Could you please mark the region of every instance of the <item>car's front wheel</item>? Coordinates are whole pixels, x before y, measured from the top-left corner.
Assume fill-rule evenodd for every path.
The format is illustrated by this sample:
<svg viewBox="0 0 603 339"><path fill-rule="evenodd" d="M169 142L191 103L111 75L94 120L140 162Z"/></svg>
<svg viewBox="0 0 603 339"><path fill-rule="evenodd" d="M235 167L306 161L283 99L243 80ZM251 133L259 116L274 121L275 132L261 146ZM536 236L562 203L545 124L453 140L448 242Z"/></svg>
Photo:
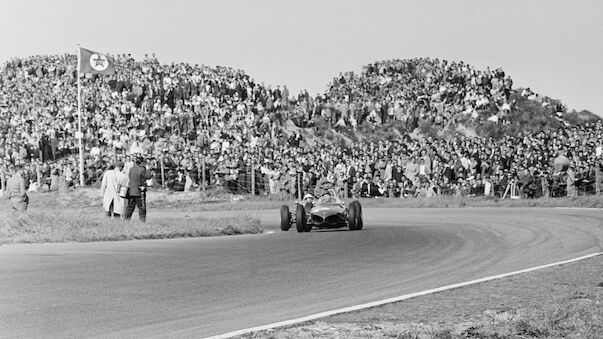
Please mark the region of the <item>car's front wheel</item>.
<svg viewBox="0 0 603 339"><path fill-rule="evenodd" d="M298 204L296 210L296 228L299 233L306 231L307 225L305 210L303 206Z"/></svg>
<svg viewBox="0 0 603 339"><path fill-rule="evenodd" d="M357 220L357 229L360 230L363 228L363 215L361 205L359 201L356 200L352 203L356 206L357 216L356 214Z"/></svg>
<svg viewBox="0 0 603 339"><path fill-rule="evenodd" d="M280 211L281 225L280 223L282 232L283 231L287 231L290 229L291 225L290 220L290 216L289 207L286 205L282 205Z"/></svg>
<svg viewBox="0 0 603 339"><path fill-rule="evenodd" d="M357 204L356 206L353 202L349 204L348 213L348 226L350 230L358 230L358 213Z"/></svg>

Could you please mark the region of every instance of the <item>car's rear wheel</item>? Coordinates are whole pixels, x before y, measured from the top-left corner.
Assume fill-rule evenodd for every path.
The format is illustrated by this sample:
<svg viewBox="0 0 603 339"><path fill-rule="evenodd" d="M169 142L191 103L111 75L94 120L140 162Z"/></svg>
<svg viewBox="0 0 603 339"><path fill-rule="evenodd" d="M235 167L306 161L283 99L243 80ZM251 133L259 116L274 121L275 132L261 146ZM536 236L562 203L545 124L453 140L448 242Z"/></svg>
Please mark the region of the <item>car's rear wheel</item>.
<svg viewBox="0 0 603 339"><path fill-rule="evenodd" d="M301 205L297 205L296 212L296 228L299 233L306 231L307 223L305 211L304 207Z"/></svg>
<svg viewBox="0 0 603 339"><path fill-rule="evenodd" d="M358 230L358 217L357 219L358 212L357 207L353 202L349 204L348 213L348 226L350 230Z"/></svg>
<svg viewBox="0 0 603 339"><path fill-rule="evenodd" d="M280 210L281 226L281 230L283 231L287 231L290 229L291 225L290 220L290 216L289 207L286 205L282 205Z"/></svg>
<svg viewBox="0 0 603 339"><path fill-rule="evenodd" d="M361 205L356 199L354 202L353 200L353 204L356 205L357 216L357 229L360 230L363 228L363 215Z"/></svg>

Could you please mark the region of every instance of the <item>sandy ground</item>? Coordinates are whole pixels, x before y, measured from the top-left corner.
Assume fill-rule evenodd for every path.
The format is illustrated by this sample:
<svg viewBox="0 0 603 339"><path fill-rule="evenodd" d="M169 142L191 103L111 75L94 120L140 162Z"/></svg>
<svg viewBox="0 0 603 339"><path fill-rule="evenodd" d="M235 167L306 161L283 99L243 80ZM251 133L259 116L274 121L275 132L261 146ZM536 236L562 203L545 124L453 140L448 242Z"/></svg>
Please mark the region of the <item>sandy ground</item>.
<svg viewBox="0 0 603 339"><path fill-rule="evenodd" d="M514 317L525 316L535 309L545 309L561 303L591 303L603 315L603 255L594 258L461 288L455 289L356 312L347 313L326 318L296 326L249 334L242 338L458 338L517 338L538 337L537 333L520 335L508 328L502 328ZM588 336L576 332L575 338L584 338Z"/></svg>

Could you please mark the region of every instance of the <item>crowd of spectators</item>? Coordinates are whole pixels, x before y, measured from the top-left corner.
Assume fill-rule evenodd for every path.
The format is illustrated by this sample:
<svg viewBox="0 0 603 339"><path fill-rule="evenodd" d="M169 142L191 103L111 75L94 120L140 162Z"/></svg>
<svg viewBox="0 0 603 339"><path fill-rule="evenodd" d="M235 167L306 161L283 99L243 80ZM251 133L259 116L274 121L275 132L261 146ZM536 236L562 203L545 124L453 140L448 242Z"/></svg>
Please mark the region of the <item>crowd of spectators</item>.
<svg viewBox="0 0 603 339"><path fill-rule="evenodd" d="M260 170L265 176L263 182L268 184L267 191L274 192L283 190L295 195L298 189L319 195L332 187L343 195L363 197L429 197L442 194L461 196L484 195L529 197L571 195L600 192L603 166L603 125L600 121L594 124L536 133L527 132L517 136L502 139L458 137L448 141L426 138L419 140L406 139L363 144L352 147L324 146L319 149L287 147L268 155Z"/></svg>
<svg viewBox="0 0 603 339"><path fill-rule="evenodd" d="M418 58L403 60L388 60L366 65L360 75L353 72L341 74L333 80L318 109L324 114L324 110L332 110L326 114L337 124L355 126L366 121L377 124L393 120L401 120L410 132L418 126L419 121L425 120L440 128L456 123L462 115L475 119L478 119L478 111L485 110L497 112L486 118L491 121L504 123L513 105L510 95L513 83L511 78L501 69L491 70L477 70L466 63L426 58Z"/></svg>
<svg viewBox="0 0 603 339"><path fill-rule="evenodd" d="M413 139L407 136L398 140L336 145L306 139L303 127L311 126L319 117L333 125L355 127L359 124L377 124L392 120L404 121L409 132L416 128L419 120L429 120L440 129L452 123L462 114L476 119L478 110L494 104L499 110L489 120L503 123L513 104L509 100L513 81L501 69L481 71L464 64L430 59L396 60L380 62L366 66L360 75L346 73L336 77L325 94L312 97L305 90L293 97L285 86L273 88L257 83L242 71L230 68L183 64L160 64L153 55L137 61L127 55L118 55L115 76L86 76L82 78L83 128L85 151L84 177L86 185L94 185L110 165L118 160L130 163L133 154L142 154L147 158L149 167L157 174L148 184L178 191L218 186L234 193L297 194L301 191L319 194L332 187L343 195L371 197L430 197L436 195L514 195L513 187L525 197L577 194L579 190L599 193L600 188L603 130L602 121L538 132L526 132L497 140L481 137L458 137L448 140L431 138ZM77 73L75 55L14 59L5 64L0 73L0 169L0 177L10 165L24 164L31 190L52 190L77 186L79 182L77 132ZM554 160L568 158L569 168L555 169ZM536 96L532 91L524 91L523 96Z"/></svg>
<svg viewBox="0 0 603 339"><path fill-rule="evenodd" d="M224 67L192 66L184 63L161 65L153 55L137 62L128 55L117 55L115 76L86 75L82 80L82 126L86 157L85 172L86 184L91 184L99 178L107 163L126 154L139 153L158 159L169 153L169 160L182 169L191 170L201 150L222 151L242 144L258 147L276 144L279 140L281 113L290 107L288 87L271 87L256 83L242 71ZM0 73L0 130L3 136L0 140L0 153L5 163L39 165L44 164L42 172L67 171L79 177L77 162L78 144L74 136L78 128L77 101L77 75L75 54L58 56L38 56L22 59L15 58L4 65Z"/></svg>

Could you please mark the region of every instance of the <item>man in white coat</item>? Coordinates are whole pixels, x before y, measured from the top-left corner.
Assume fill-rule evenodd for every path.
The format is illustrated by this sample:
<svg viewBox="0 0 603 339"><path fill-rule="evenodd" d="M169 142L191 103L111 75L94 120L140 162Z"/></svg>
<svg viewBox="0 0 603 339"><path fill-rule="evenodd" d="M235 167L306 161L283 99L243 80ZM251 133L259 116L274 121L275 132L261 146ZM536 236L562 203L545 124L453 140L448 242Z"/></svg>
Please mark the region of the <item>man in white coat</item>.
<svg viewBox="0 0 603 339"><path fill-rule="evenodd" d="M114 166L114 168L106 171L103 176L101 186L101 196L103 200L103 207L106 212L107 217L119 218L120 216L125 215L125 198L120 197L119 190L121 186L127 187L127 176L122 171L124 165L121 161L117 161Z"/></svg>

